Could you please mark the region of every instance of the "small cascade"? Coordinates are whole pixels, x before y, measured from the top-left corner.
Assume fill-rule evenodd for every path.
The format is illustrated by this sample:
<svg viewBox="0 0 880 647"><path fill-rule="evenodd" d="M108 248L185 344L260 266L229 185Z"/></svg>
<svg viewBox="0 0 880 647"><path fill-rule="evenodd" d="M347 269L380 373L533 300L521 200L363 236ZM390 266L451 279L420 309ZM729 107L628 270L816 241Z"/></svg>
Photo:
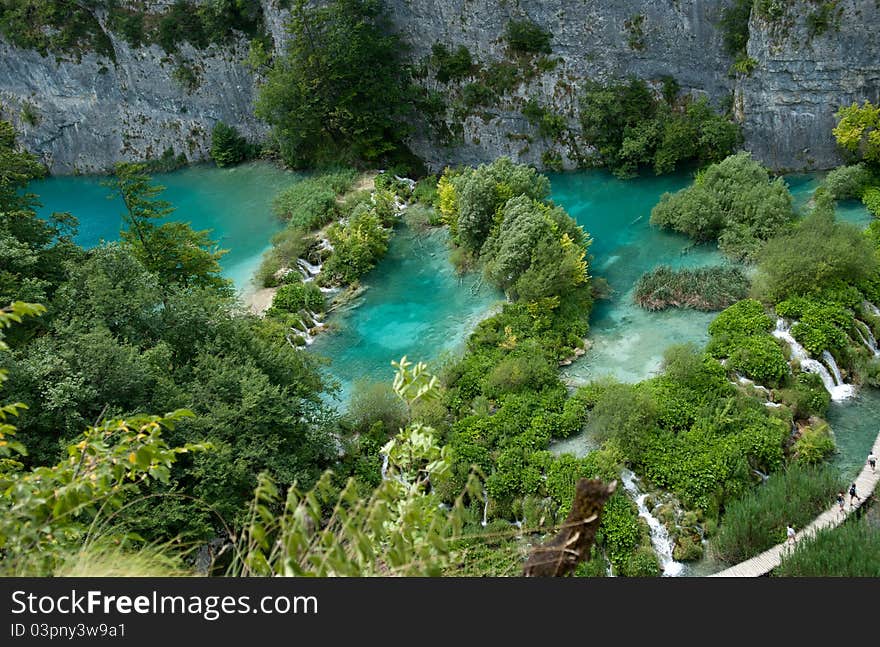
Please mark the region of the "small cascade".
<svg viewBox="0 0 880 647"><path fill-rule="evenodd" d="M304 281L311 281L321 272L322 264L317 265L313 265L304 259L298 257L297 264L303 275Z"/></svg>
<svg viewBox="0 0 880 647"><path fill-rule="evenodd" d="M869 326L865 323L859 320L855 320L856 329L863 343L872 353L876 357L880 357L880 349L878 349L877 342Z"/></svg>
<svg viewBox="0 0 880 647"><path fill-rule="evenodd" d="M647 508L645 501L648 495L640 492L635 480L635 474L626 468L622 472L622 482L626 490L634 499L639 511L639 515L647 521L650 529L651 540L661 564L663 577L674 577L680 575L684 568L683 564L674 560L673 555L674 543L670 538L666 528Z"/></svg>
<svg viewBox="0 0 880 647"><path fill-rule="evenodd" d="M487 526L487 518L488 506L489 502L487 490L484 487L483 492L484 505L482 518L481 523L482 526L485 527Z"/></svg>
<svg viewBox="0 0 880 647"><path fill-rule="evenodd" d="M791 357L799 361L802 370L818 374L822 380L824 386L831 396L833 401L840 401L852 397L856 391L852 385L842 384L842 379L835 381L828 369L823 363L811 358L804 347L798 343L790 333L790 327L786 325L783 319L779 318L776 323L776 327L772 334L776 337L785 341L791 349ZM828 354L839 379L840 375L832 357Z"/></svg>
<svg viewBox="0 0 880 647"><path fill-rule="evenodd" d="M381 470L381 477L383 481L387 478L387 471L389 463L389 455L382 453L383 460Z"/></svg>
<svg viewBox="0 0 880 647"><path fill-rule="evenodd" d="M863 307L869 311L872 315L880 317L880 308L868 301L863 301Z"/></svg>
<svg viewBox="0 0 880 647"><path fill-rule="evenodd" d="M332 245L329 240L325 238L321 238L317 248L318 251L331 251L334 249Z"/></svg>
<svg viewBox="0 0 880 647"><path fill-rule="evenodd" d="M835 360L831 353L826 350L822 354L822 359L832 372L835 382L834 388L831 392L833 400L837 401L846 399L855 395L855 387L851 385L845 384Z"/></svg>
<svg viewBox="0 0 880 647"><path fill-rule="evenodd" d="M737 382L741 385L745 386L749 386L768 395L769 397L769 389L768 389L762 385L756 383L752 380L743 376L736 372Z"/></svg>

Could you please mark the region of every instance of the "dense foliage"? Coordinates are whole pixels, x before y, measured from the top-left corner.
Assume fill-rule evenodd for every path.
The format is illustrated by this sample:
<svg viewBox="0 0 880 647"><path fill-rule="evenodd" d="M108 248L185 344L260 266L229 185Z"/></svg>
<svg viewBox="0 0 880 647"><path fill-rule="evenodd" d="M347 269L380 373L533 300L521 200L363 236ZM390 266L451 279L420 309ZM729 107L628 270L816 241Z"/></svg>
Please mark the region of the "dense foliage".
<svg viewBox="0 0 880 647"><path fill-rule="evenodd" d="M115 60L113 45L106 28L120 35L133 47L157 43L169 54L177 52L181 43L187 42L197 48L205 48L213 43L220 44L228 43L238 32L253 37L261 37L263 28L262 4L245 0L218 0L210 2L194 2L190 0L177 0L161 12L152 12L146 3L138 0L134 2L85 0L4 0L0 5L0 32L13 43L20 47L35 49L45 56L50 51L57 55L78 54L88 51L94 51ZM106 11L106 22L101 14Z"/></svg>
<svg viewBox="0 0 880 647"><path fill-rule="evenodd" d="M229 282L220 277L219 258L226 252L216 250L207 230L194 232L186 223L172 221L159 224L155 223L169 217L174 210L169 202L155 198L165 187L153 186L143 164L117 163L115 178L107 184L121 197L126 209L123 219L127 226L121 235L123 241L129 245L134 255L144 268L156 276L160 284L160 291L175 284L185 287L211 287L217 289L229 288Z"/></svg>
<svg viewBox="0 0 880 647"><path fill-rule="evenodd" d="M749 299L738 302L725 310L710 324L709 331L711 338L707 350L711 355L719 359L727 358L728 364L732 369L761 384L778 386L789 373L787 360L779 343L769 332L774 327L773 320L765 313L761 302Z"/></svg>
<svg viewBox="0 0 880 647"><path fill-rule="evenodd" d="M322 271L322 281L328 284L349 284L370 270L386 252L391 231L383 227L382 221L375 208L371 209L361 204L352 214L344 225L335 223L328 230L328 238L333 246L333 252Z"/></svg>
<svg viewBox="0 0 880 647"><path fill-rule="evenodd" d="M48 313L10 338L12 349L2 360L9 373L8 397L29 407L19 415L17 438L27 451L24 468L55 465L84 429L145 412L189 408L196 417L183 419L164 433L169 447L210 440L215 450L176 461L165 484L154 487L150 501L133 502L117 520L148 539L209 538L236 526L261 471L270 471L279 482L311 484L335 459L329 434L333 419L318 396L325 387L313 358L292 349L273 332L272 323L238 315L227 281L220 277L212 242L183 223L160 223L171 208L156 197L158 192L138 165L121 165L113 184L127 202L121 242L86 251L50 235L57 222L39 220L32 208L34 196L3 196L4 234L21 259L46 257L44 267L24 264L17 273L5 273L9 290L40 296ZM36 167L14 156L25 171L17 181L24 182Z"/></svg>
<svg viewBox="0 0 880 647"><path fill-rule="evenodd" d="M672 80L668 85L670 91L658 98L645 81L633 78L628 81L605 84L589 82L582 93L580 109L582 134L585 143L595 148L599 162L621 177L634 176L642 167L651 166L657 174L669 173L688 160L697 160L703 163L720 161L733 150L739 139L738 127L727 117L716 113L704 98L696 100L677 97L677 86Z"/></svg>
<svg viewBox="0 0 880 647"><path fill-rule="evenodd" d="M552 34L533 21L528 19L522 20L511 20L505 26L504 38L513 52L534 54L541 53L549 54L552 50L550 43L552 38Z"/></svg>
<svg viewBox="0 0 880 647"><path fill-rule="evenodd" d="M878 266L874 246L857 226L835 220L833 204L827 195L820 195L808 216L799 221L793 229L770 240L757 255L759 273L755 282L756 292L764 298L776 302L795 296L821 292L825 288L839 285L843 283L858 284L876 274Z"/></svg>
<svg viewBox="0 0 880 647"><path fill-rule="evenodd" d="M765 242L791 222L794 216L791 196L782 177L771 180L767 171L747 153L743 152L729 157L699 173L692 185L674 194L665 193L651 212L651 223L683 233L699 241L718 240L719 247L727 255L735 259L753 259Z"/></svg>
<svg viewBox="0 0 880 647"><path fill-rule="evenodd" d="M799 542L792 553L785 556L779 568L774 571L773 576L790 577L826 577L875 578L880 577L880 533L870 519L848 521L838 528L819 531L814 537Z"/></svg>
<svg viewBox="0 0 880 647"><path fill-rule="evenodd" d="M260 92L256 105L256 113L273 127L274 138L286 163L297 168L329 162L355 163L361 160L375 164L399 151L406 131L403 120L409 109L402 53L403 45L389 30L383 4L377 0L335 0L319 7L297 0L291 9L286 53L275 61Z"/></svg>
<svg viewBox="0 0 880 647"><path fill-rule="evenodd" d="M840 108L837 113L838 123L833 132L839 146L856 158L874 165L880 165L880 106L875 106L866 100L861 106L855 103Z"/></svg>
<svg viewBox="0 0 880 647"><path fill-rule="evenodd" d="M337 197L349 189L357 174L352 169L342 169L323 173L314 176L298 180L288 188L280 191L273 201L273 209L278 217L288 222L289 226L308 230L320 227L331 221L338 213Z"/></svg>
<svg viewBox="0 0 880 647"><path fill-rule="evenodd" d="M713 547L721 558L730 563L738 563L785 541L787 524L800 529L833 504L837 492L843 489L839 474L831 467L820 468L801 466L795 464L769 477L762 487L749 492L726 507L723 520L713 541Z"/></svg>

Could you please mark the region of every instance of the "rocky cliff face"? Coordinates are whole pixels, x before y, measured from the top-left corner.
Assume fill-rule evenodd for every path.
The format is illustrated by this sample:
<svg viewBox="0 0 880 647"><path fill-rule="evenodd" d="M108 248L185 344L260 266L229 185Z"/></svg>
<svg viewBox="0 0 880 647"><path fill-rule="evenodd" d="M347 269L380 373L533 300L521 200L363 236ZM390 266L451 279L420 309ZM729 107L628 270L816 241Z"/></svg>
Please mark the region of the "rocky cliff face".
<svg viewBox="0 0 880 647"><path fill-rule="evenodd" d="M415 133L411 147L432 165L482 162L504 154L543 167L551 157L570 169L586 153L577 142L578 96L586 79L624 78L631 75L658 82L665 76L674 76L684 91L706 95L718 106L734 97L735 112L743 124L746 147L771 166L784 169L827 168L839 161L830 132L838 105L865 99L876 101L880 92L880 40L875 37L880 11L875 0L838 0L828 27L818 34L810 16L827 2L820 0L790 0L782 17L769 19L752 12L748 52L755 65L750 76L735 79L728 74L732 61L724 50L718 20L730 0L663 0L647 3L636 0L386 0L397 29L411 47L409 56L416 65L424 64L437 42L452 50L464 44L483 69L503 61L520 69L516 83L490 102L462 106L462 90L473 78L442 84L426 73L423 84L446 99L446 111L437 117L455 134L444 145L424 130ZM79 62L61 61L0 42L0 106L15 122L28 149L41 153L54 173L101 172L117 161L157 157L170 148L194 161L206 157L213 125L219 120L234 125L247 137L260 138L267 130L252 114L256 80L244 63L248 47L244 38L228 46L196 50L183 44L179 55L170 58L157 46L134 48L111 33L117 61L86 53ZM528 18L552 33L552 54L528 58L511 54L502 35L508 20ZM564 117L568 128L564 136L546 138L521 113L529 99ZM277 0L262 0L266 29L280 45L285 15ZM157 10L169 0L154 0Z"/></svg>
<svg viewBox="0 0 880 647"><path fill-rule="evenodd" d="M157 46L133 48L108 29L117 61L92 53L84 53L79 61L16 48L0 40L0 112L15 122L25 147L41 156L54 174L99 173L110 169L115 162L159 158L167 149L197 162L208 155L211 128L219 120L235 126L246 136L257 140L266 134L267 127L253 116L254 74L244 65L249 45L243 38L221 48L215 45L199 51L184 43L173 58ZM165 0L157 0L157 9Z"/></svg>
<svg viewBox="0 0 880 647"><path fill-rule="evenodd" d="M810 0L796 0L787 4L784 15L775 18L763 17L753 12L747 53L755 62L755 70L738 84L736 106L741 116L747 148L767 164L778 169L829 168L840 162L831 131L836 122L834 114L840 106L867 100L877 103L880 98L880 4L872 0L840 0L835 4ZM819 13L823 4L831 8L824 24Z"/></svg>
<svg viewBox="0 0 880 647"><path fill-rule="evenodd" d="M631 75L659 82L663 76L673 76L685 91L707 94L716 105L732 94L733 80L726 75L731 62L724 51L721 34L715 25L728 1L690 0L664 0L648 3L637 0L523 0L516 2L495 2L487 0L392 0L388 1L400 33L413 45L411 56L417 63L429 55L433 44L440 43L453 50L460 45L467 46L475 60L488 67L492 62L515 60L502 36L509 20L530 19L553 34L551 55L546 58L557 60L556 67L520 84L494 106L486 106L463 116L458 144L443 148L424 137L416 137L412 148L434 166L447 162L476 163L504 154L520 161L540 165L547 150L561 154L564 166L572 167L582 152L571 137L556 142L544 140L520 112L526 101L532 99L564 115L573 134L577 134L578 96L583 79L625 78ZM457 90L430 80L425 81L435 91L450 95ZM530 64L517 60L519 66Z"/></svg>

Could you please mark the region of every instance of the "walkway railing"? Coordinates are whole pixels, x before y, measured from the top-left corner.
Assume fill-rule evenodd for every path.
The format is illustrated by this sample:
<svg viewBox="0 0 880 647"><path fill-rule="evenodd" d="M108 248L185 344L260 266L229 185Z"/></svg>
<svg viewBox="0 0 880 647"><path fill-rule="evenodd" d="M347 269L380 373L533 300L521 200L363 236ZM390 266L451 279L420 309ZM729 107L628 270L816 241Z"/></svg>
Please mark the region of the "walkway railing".
<svg viewBox="0 0 880 647"><path fill-rule="evenodd" d="M796 534L795 542L814 536L819 530L838 526L853 512L866 501L874 491L880 477L880 466L875 473L867 463L855 480L858 495L862 498L851 507L847 500L842 513L836 503L817 517L813 522ZM756 577L765 575L780 565L784 556L794 548L791 544L782 543L752 558L713 575L713 577ZM873 455L880 455L880 433L873 444ZM845 489L845 499L849 500L848 488Z"/></svg>

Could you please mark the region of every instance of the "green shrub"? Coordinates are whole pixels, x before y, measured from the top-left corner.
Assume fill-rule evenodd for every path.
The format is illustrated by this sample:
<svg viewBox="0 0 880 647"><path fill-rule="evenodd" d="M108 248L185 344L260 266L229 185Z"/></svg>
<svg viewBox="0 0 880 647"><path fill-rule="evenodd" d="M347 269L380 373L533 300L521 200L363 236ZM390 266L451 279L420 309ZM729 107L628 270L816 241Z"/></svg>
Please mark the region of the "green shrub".
<svg viewBox="0 0 880 647"><path fill-rule="evenodd" d="M319 279L326 284L349 284L370 270L385 253L387 249L390 232L383 227L381 220L375 211L362 206L356 209L345 226L335 222L328 231L328 237L334 248L333 253L324 265Z"/></svg>
<svg viewBox="0 0 880 647"><path fill-rule="evenodd" d="M512 20L506 23L504 37L510 47L514 52L531 54L544 53L548 54L552 52L551 44L552 34L533 21L528 19L522 20Z"/></svg>
<svg viewBox="0 0 880 647"><path fill-rule="evenodd" d="M405 404L396 394L387 382L372 382L365 378L355 381L352 388L352 393L348 407L347 416L351 421L354 430L358 433L379 432L379 441L382 445L388 437L395 434L407 424L407 413ZM381 428L373 428L376 423L380 424Z"/></svg>
<svg viewBox="0 0 880 647"><path fill-rule="evenodd" d="M620 573L624 571L633 554L640 545L642 538L642 530L640 526L638 512L634 503L624 494L618 492L606 501L603 511L602 518L597 536L597 542L603 546L615 572Z"/></svg>
<svg viewBox="0 0 880 647"><path fill-rule="evenodd" d="M722 162L712 165L698 175L693 185L673 194L665 193L651 212L651 224L681 232L699 241L718 240L720 249L727 255L735 259L752 259L767 240L779 233L794 217L791 196L783 179L771 180L766 169L753 159L749 153L743 152L726 158Z"/></svg>
<svg viewBox="0 0 880 647"><path fill-rule="evenodd" d="M442 83L447 83L451 80L458 80L468 75L473 67L473 61L467 46L461 45L452 53L443 43L435 43L432 47L431 63L435 68L435 78Z"/></svg>
<svg viewBox="0 0 880 647"><path fill-rule="evenodd" d="M418 202L425 205L433 207L439 207L439 196L437 188L438 179L436 175L429 175L417 181L413 191L413 198Z"/></svg>
<svg viewBox="0 0 880 647"><path fill-rule="evenodd" d="M725 48L730 56L735 56L746 51L749 34L749 20L754 0L735 0L732 4L723 9L720 25L722 30Z"/></svg>
<svg viewBox="0 0 880 647"><path fill-rule="evenodd" d="M491 63L487 69L483 72L483 78L486 85L494 91L499 96L512 92L520 82L520 70L518 66L511 62L507 61L496 61Z"/></svg>
<svg viewBox="0 0 880 647"><path fill-rule="evenodd" d="M323 294L317 286L312 282L305 283L301 282L296 282L283 285L279 287L273 299L272 310L293 313L297 313L304 308L318 313L325 309L325 299Z"/></svg>
<svg viewBox="0 0 880 647"><path fill-rule="evenodd" d="M492 89L488 86L480 82L474 82L466 84L462 89L462 99L465 106L469 109L473 109L479 106L486 106L493 105L497 99Z"/></svg>
<svg viewBox="0 0 880 647"><path fill-rule="evenodd" d="M828 196L817 198L816 208L805 219L801 220L793 231L781 235L770 241L759 255L758 275L755 281L755 292L769 301L779 302L794 296L815 294L842 284L857 284L876 273L878 265L870 239L864 235L858 227L848 223L835 221L832 205Z"/></svg>
<svg viewBox="0 0 880 647"><path fill-rule="evenodd" d="M280 191L273 201L273 210L279 218L289 221L289 226L308 230L320 227L332 220L336 213L338 196L349 189L357 175L356 171L349 169L331 172L300 180L288 188Z"/></svg>
<svg viewBox="0 0 880 647"><path fill-rule="evenodd" d="M652 166L657 174L672 172L683 161L694 159L704 162L718 162L730 153L739 140L739 129L729 118L716 113L704 97L694 101L670 101L656 97L645 81L633 78L628 81L607 83L588 82L580 99L581 130L585 143L595 148L597 153L594 163L599 162L621 177L635 176L642 166Z"/></svg>
<svg viewBox="0 0 880 647"><path fill-rule="evenodd" d="M793 446L793 457L796 462L808 465L817 465L821 463L835 451L835 444L828 423L820 422L815 425L806 428Z"/></svg>
<svg viewBox="0 0 880 647"><path fill-rule="evenodd" d="M213 128L210 154L218 167L230 166L240 163L252 155L252 148L244 137L239 134L236 128L218 121Z"/></svg>
<svg viewBox="0 0 880 647"><path fill-rule="evenodd" d="M749 378L761 384L772 386L779 385L789 372L789 366L781 347L775 338L770 335L752 335L739 338L729 356L729 366L735 370L742 373Z"/></svg>
<svg viewBox="0 0 880 647"><path fill-rule="evenodd" d="M863 162L858 164L838 167L828 173L821 186L836 200L860 199L872 180L873 175Z"/></svg>
<svg viewBox="0 0 880 647"><path fill-rule="evenodd" d="M774 328L774 322L766 313L762 304L754 299L745 299L723 310L709 325L708 330L711 336L736 335L750 335L768 332Z"/></svg>
<svg viewBox="0 0 880 647"><path fill-rule="evenodd" d="M862 195L862 201L870 213L876 217L880 218L880 188L876 187L871 187L866 189L865 189Z"/></svg>
<svg viewBox="0 0 880 647"><path fill-rule="evenodd" d="M812 373L803 372L798 374L796 379L791 387L777 391L778 398L791 408L793 416L798 419L806 419L812 416L825 416L831 401L830 396L819 375Z"/></svg>
<svg viewBox="0 0 880 647"><path fill-rule="evenodd" d="M508 393L514 393L530 390L537 391L556 382L556 369L540 352L533 352L528 354L510 356L500 361L486 377L484 391L487 396L495 398Z"/></svg>

